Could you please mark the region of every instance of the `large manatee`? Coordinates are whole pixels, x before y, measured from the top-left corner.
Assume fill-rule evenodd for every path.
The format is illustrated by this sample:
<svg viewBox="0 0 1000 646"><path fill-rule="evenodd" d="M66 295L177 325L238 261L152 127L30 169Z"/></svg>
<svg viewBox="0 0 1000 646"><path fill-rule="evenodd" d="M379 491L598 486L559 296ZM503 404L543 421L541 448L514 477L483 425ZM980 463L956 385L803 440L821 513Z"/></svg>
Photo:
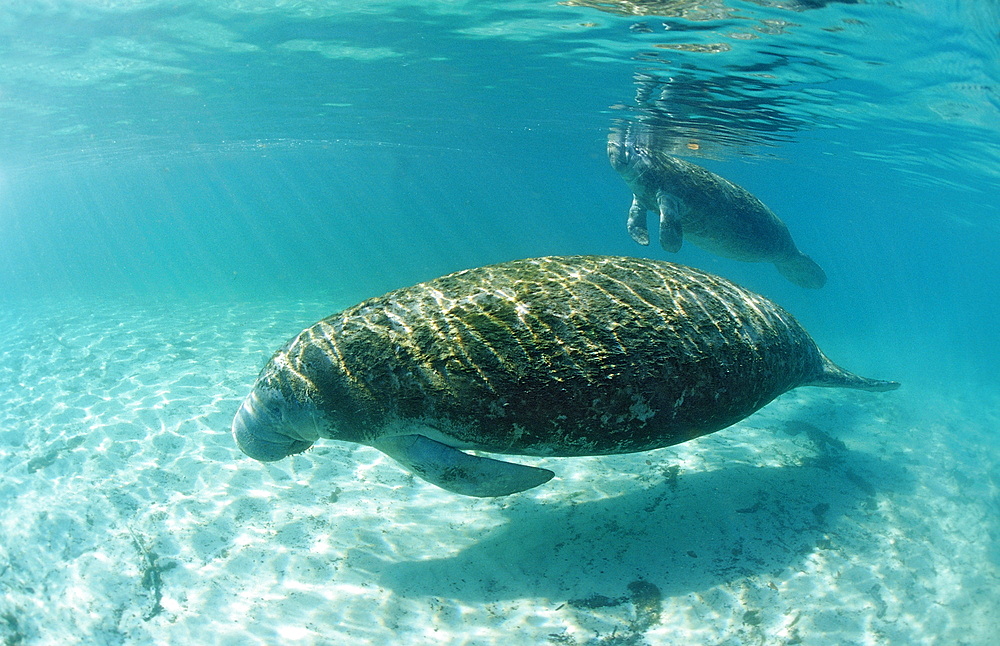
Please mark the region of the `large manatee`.
<svg viewBox="0 0 1000 646"><path fill-rule="evenodd" d="M679 443L733 425L791 388L806 385L881 391L897 388L898 383L862 378L833 365L791 315L771 301L714 275L667 262L625 257L573 256L527 259L462 271L362 302L307 328L272 356L234 418L233 431L240 449L257 460L272 461L308 449L319 437L361 443L383 451L421 477L450 491L475 496L499 496L534 487L552 478L552 471L466 454L463 449L534 456L577 456L639 452Z"/></svg>
<svg viewBox="0 0 1000 646"><path fill-rule="evenodd" d="M661 247L670 252L678 252L685 237L701 248L721 256L743 261L773 263L782 275L798 286L820 289L826 282L825 271L808 256L798 250L785 224L761 201L743 188L699 166L670 155L661 150L648 127L638 125L631 127L613 127L609 135L608 152L610 162L634 194L626 226L632 238L640 244L648 246L647 211L653 211L659 218L658 234Z"/></svg>

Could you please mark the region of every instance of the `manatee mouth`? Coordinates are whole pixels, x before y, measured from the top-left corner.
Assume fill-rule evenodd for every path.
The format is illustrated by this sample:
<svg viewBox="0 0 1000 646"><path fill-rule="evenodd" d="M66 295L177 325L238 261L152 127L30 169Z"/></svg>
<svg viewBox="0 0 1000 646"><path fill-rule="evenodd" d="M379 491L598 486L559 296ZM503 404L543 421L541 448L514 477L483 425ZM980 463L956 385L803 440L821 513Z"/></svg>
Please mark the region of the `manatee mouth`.
<svg viewBox="0 0 1000 646"><path fill-rule="evenodd" d="M305 451L314 443L294 436L285 431L294 432L281 404L274 394L260 394L256 387L242 404L233 421L232 430L236 443L243 452L250 457L263 462L277 461L287 456Z"/></svg>

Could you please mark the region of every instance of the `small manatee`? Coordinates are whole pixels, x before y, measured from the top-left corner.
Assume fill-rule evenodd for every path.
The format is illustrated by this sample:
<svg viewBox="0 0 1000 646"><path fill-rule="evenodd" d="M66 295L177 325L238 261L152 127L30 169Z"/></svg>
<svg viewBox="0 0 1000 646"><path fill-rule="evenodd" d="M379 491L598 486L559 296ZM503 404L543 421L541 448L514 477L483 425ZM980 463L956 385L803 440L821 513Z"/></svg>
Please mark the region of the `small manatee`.
<svg viewBox="0 0 1000 646"><path fill-rule="evenodd" d="M743 188L699 166L660 151L648 127L637 125L628 128L615 126L609 135L608 150L610 162L634 193L626 228L638 244L648 245L647 211L653 211L659 218L659 243L668 252L678 252L685 238L704 249L721 256L743 261L773 263L781 274L796 285L808 288L821 288L826 282L825 271L808 256L798 250L785 224L761 201Z"/></svg>

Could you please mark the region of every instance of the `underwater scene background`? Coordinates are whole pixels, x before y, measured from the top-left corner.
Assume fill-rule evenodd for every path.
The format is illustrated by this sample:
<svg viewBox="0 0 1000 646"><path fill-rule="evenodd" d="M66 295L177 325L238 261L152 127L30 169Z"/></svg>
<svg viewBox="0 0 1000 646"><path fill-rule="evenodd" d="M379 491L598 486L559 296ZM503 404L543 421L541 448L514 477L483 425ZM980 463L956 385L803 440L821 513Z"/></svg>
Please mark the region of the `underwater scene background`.
<svg viewBox="0 0 1000 646"><path fill-rule="evenodd" d="M340 644L989 644L1000 626L1000 344L997 340L1000 224L1000 5L994 2L825 2L821 0L314 2L247 0L10 0L0 13L0 644L293 643ZM414 478L373 448L323 441L306 453L266 465L243 456L229 433L233 415L271 353L306 326L365 298L458 270L518 258L563 254L633 255L674 261L716 273L766 296L793 313L832 359L852 372L904 384L888 394L801 387L731 428L674 447L623 456L524 459L558 474L543 487L496 500L459 497ZM671 152L745 187L770 207L829 278L823 289L805 290L786 281L771 264L730 261L686 243L677 254L635 244L624 228L632 193L607 161L608 130L638 122L656 130Z"/></svg>

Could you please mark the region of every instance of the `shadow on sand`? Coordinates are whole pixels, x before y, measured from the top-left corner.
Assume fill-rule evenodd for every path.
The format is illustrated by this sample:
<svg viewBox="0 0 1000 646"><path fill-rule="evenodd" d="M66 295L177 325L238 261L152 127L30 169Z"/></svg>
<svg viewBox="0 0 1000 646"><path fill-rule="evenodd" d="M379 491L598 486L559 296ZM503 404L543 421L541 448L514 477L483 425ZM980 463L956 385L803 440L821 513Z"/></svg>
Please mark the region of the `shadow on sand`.
<svg viewBox="0 0 1000 646"><path fill-rule="evenodd" d="M374 579L401 595L446 598L474 604L521 598L546 598L557 602L604 598L613 600L643 581L653 583L664 598L697 592L744 577L775 574L795 565L815 550L838 549L838 533L864 531L858 522L876 512L877 493L907 489L904 469L852 450L808 422L789 422L779 434L801 434L815 445L815 453L799 463L775 468L737 464L703 472L682 473L675 467L661 468L662 480L655 485L612 498L580 503L512 505L504 510L508 522L450 558L403 562L369 561Z"/></svg>

